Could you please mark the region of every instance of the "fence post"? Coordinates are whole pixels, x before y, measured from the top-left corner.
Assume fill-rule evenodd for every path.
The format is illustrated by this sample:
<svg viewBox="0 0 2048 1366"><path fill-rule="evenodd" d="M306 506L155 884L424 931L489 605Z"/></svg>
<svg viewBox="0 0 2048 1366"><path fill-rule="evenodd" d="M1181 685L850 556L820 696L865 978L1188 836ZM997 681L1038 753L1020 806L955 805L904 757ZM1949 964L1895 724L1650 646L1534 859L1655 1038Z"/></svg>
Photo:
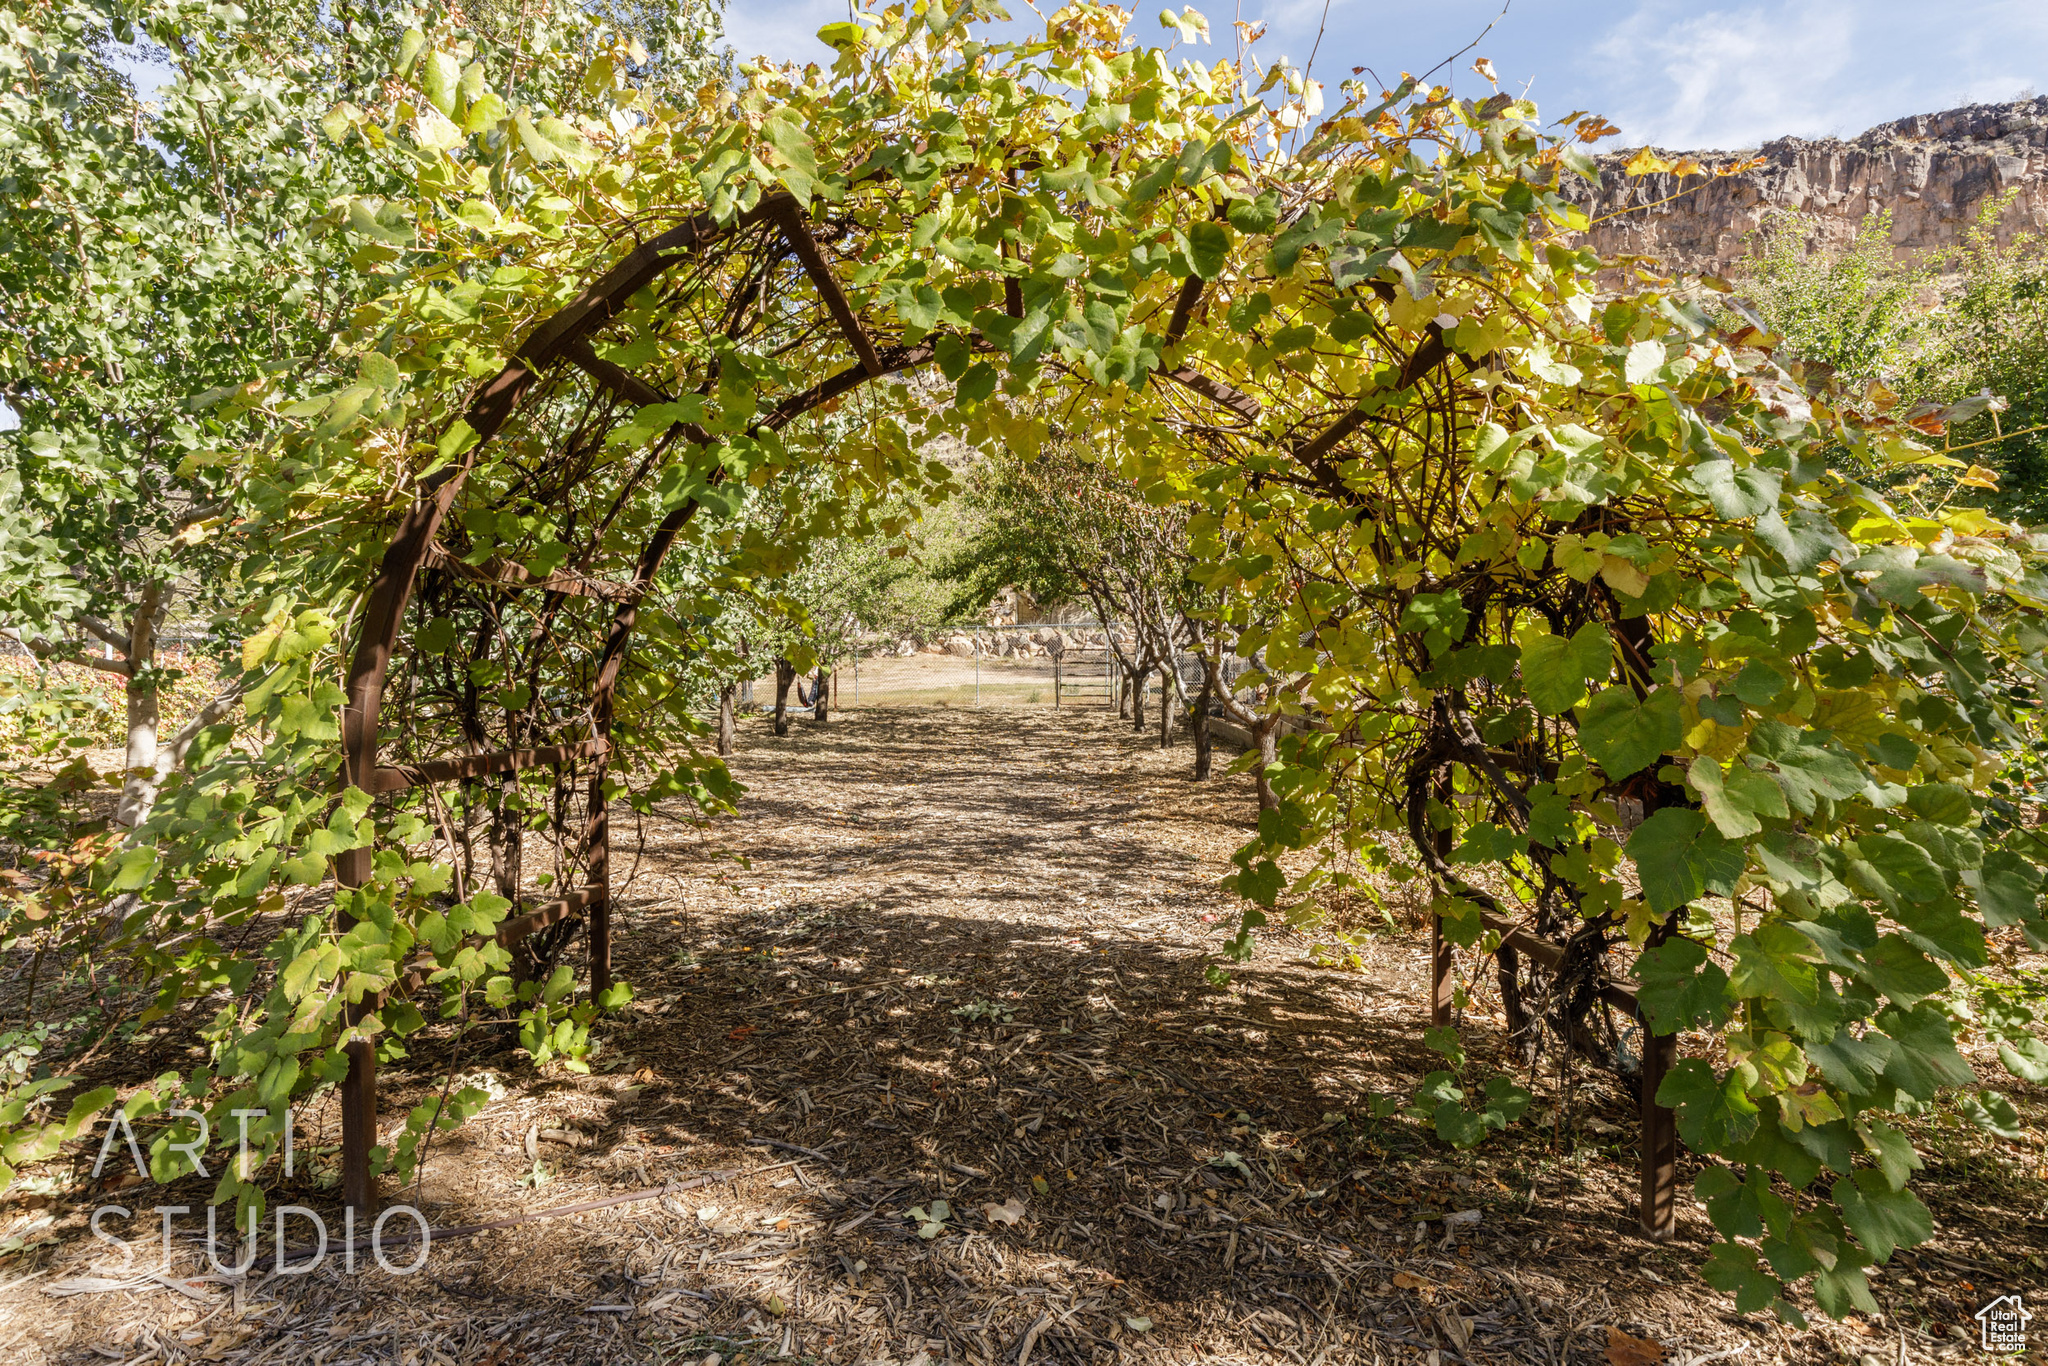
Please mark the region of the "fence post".
<svg viewBox="0 0 2048 1366"><path fill-rule="evenodd" d="M1665 1075L1675 1066L1677 1034L1655 1036L1646 1017L1641 1024L1643 1037L1640 1102L1642 1159L1640 1187L1639 1222L1643 1234L1655 1241L1667 1241L1675 1236L1676 1159L1678 1147L1674 1111L1657 1103L1656 1094Z"/></svg>
<svg viewBox="0 0 2048 1366"><path fill-rule="evenodd" d="M1431 918L1431 1024L1438 1027L1450 1025L1452 1016L1454 967L1453 947L1444 937L1441 917L1433 914ZM1448 806L1452 798L1450 775L1446 772L1440 772L1435 784L1435 795L1438 801ZM1447 828L1434 834L1438 856L1447 857L1451 851L1452 835Z"/></svg>
<svg viewBox="0 0 2048 1366"><path fill-rule="evenodd" d="M1055 709L1061 709L1061 691L1063 678L1062 669L1062 655L1054 655L1055 667Z"/></svg>

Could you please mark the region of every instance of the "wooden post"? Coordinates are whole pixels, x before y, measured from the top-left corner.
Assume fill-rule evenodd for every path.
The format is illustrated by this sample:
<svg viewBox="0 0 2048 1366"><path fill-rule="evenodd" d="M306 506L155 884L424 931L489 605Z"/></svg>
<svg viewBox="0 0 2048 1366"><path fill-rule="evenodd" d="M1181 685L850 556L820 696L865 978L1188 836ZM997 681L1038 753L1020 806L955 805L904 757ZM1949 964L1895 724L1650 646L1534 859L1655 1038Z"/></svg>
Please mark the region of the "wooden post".
<svg viewBox="0 0 2048 1366"><path fill-rule="evenodd" d="M588 910L589 954L592 1000L599 999L611 984L611 927L610 923L608 813L604 795L605 764L601 759L595 766L588 797L590 807L587 870L589 885L597 895ZM607 714L604 718L607 734L609 718Z"/></svg>
<svg viewBox="0 0 2048 1366"><path fill-rule="evenodd" d="M1441 916L1431 915L1431 1022L1433 1026L1446 1026L1451 1023L1453 999L1453 946L1444 938ZM1448 808L1453 794L1449 770L1442 770L1436 779L1435 794L1438 801ZM1447 859L1452 849L1452 833L1448 829L1435 832L1437 854Z"/></svg>
<svg viewBox="0 0 2048 1366"><path fill-rule="evenodd" d="M1062 656L1056 654L1054 658L1055 664L1055 708L1060 710L1061 704L1062 670Z"/></svg>
<svg viewBox="0 0 2048 1366"><path fill-rule="evenodd" d="M1675 1236L1676 1164L1678 1141L1673 1110L1657 1103L1656 1093L1665 1075L1676 1065L1676 1034L1657 1036L1651 1033L1649 1023L1644 1019L1640 1102L1642 1157L1639 1222L1644 1235L1659 1242Z"/></svg>
<svg viewBox="0 0 2048 1366"><path fill-rule="evenodd" d="M342 1196L344 1205L363 1217L374 1209L369 1157L376 1140L376 1064L374 1043L360 1039L345 1046L349 1066L342 1088Z"/></svg>
<svg viewBox="0 0 2048 1366"><path fill-rule="evenodd" d="M1453 998L1453 964L1452 945L1444 938L1441 917L1431 916L1431 1022L1433 1026L1445 1026L1451 1023Z"/></svg>

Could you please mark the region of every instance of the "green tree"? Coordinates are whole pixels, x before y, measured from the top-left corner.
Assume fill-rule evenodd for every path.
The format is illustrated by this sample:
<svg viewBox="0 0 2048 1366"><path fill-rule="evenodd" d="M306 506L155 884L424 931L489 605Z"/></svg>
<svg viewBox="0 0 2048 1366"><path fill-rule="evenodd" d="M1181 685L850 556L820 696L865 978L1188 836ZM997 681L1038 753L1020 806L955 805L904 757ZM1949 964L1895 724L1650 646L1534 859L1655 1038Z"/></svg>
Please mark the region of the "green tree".
<svg viewBox="0 0 2048 1366"><path fill-rule="evenodd" d="M1889 209L1866 216L1845 248L1829 250L1814 246L1815 224L1797 211L1779 210L1766 215L1737 271L1742 291L1766 323L1800 358L1826 363L1851 380L1911 383L1924 368L1930 348L1939 345L1939 325L1933 312L1941 284L1939 259L1901 260L1892 242Z"/></svg>
<svg viewBox="0 0 2048 1366"><path fill-rule="evenodd" d="M716 11L701 3L619 3L592 12L572 3L473 6L429 70L415 72L424 41L416 27L450 11L444 5L337 10L297 0L246 9L196 0L41 0L0 11L0 307L0 394L19 426L0 436L0 628L47 659L69 659L124 678L128 738L118 822L135 826L201 730L223 718L239 696L239 670L229 669L223 691L165 736L156 641L168 621L188 632L210 628L217 654L256 625L232 530L249 512L229 463L247 403L299 400L356 306L393 284L391 261L411 230L378 215L398 181L389 167L320 131L331 110L380 102L386 80L417 74L438 100L491 64L510 74L501 96L566 113L610 112L609 91L585 88L609 20L635 36L630 80L677 99L722 76ZM344 232L340 205L351 204L360 235Z"/></svg>
<svg viewBox="0 0 2048 1366"><path fill-rule="evenodd" d="M2003 197L1986 207L1945 265L1951 268L1940 309L1930 321L1940 340L1918 367L1914 383L1932 403L1967 404L1975 411L1955 428L1955 443L1972 447L1971 458L1996 473L1997 489L1962 494L2012 518L2031 524L2048 523L2048 238L2025 232L2002 244L1997 238L1995 209L2006 201Z"/></svg>

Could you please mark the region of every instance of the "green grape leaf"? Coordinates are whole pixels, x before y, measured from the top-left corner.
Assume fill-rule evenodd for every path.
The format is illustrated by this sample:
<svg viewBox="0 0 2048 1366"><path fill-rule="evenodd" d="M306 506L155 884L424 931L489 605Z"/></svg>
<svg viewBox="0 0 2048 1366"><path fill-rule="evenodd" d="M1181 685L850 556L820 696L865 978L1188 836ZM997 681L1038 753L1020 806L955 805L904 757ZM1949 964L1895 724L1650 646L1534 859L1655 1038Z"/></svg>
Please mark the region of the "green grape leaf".
<svg viewBox="0 0 2048 1366"><path fill-rule="evenodd" d="M1630 834L1625 850L1637 866L1643 894L1651 909L1662 916L1704 895L1705 887L1699 871L1689 856L1693 841L1706 823L1700 812L1684 808L1670 807L1655 811Z"/></svg>
<svg viewBox="0 0 2048 1366"><path fill-rule="evenodd" d="M1998 1049L2002 1063L2011 1074L2021 1079L2038 1084L2048 1081L2048 1045L2035 1038L2026 1038L2001 1040Z"/></svg>
<svg viewBox="0 0 2048 1366"><path fill-rule="evenodd" d="M1851 879L1895 910L1902 904L1924 903L1947 897L1947 880L1921 846L1899 835L1880 833L1864 835L1854 843L1857 856L1852 856L1850 864Z"/></svg>
<svg viewBox="0 0 2048 1366"><path fill-rule="evenodd" d="M1882 1311L1870 1291L1864 1269L1858 1265L1839 1264L1835 1267L1815 1270L1812 1286L1815 1301L1824 1312L1837 1319L1844 1318L1853 1311L1877 1316Z"/></svg>
<svg viewBox="0 0 2048 1366"><path fill-rule="evenodd" d="M1729 1168L1717 1165L1707 1168L1696 1181L1696 1191L1707 1207L1710 1220L1724 1238L1760 1238L1768 1227L1773 1234L1782 1237L1790 1230L1792 1207L1771 1189L1771 1173L1750 1166L1740 1178Z"/></svg>
<svg viewBox="0 0 2048 1366"><path fill-rule="evenodd" d="M1228 229L1212 220L1194 224L1188 229L1189 261L1194 273L1204 280L1216 280L1221 273L1228 259L1232 243Z"/></svg>
<svg viewBox="0 0 2048 1366"><path fill-rule="evenodd" d="M1908 1006L1946 990L1950 980L1946 971L1929 959L1901 935L1888 933L1863 954L1865 980L1894 1002Z"/></svg>
<svg viewBox="0 0 2048 1366"><path fill-rule="evenodd" d="M1475 1146L1484 1138L1488 1127L1482 1115L1466 1110L1459 1102L1446 1100L1437 1107L1433 1116L1434 1129L1439 1138L1456 1148L1463 1149Z"/></svg>
<svg viewBox="0 0 2048 1366"><path fill-rule="evenodd" d="M1510 828L1489 822L1479 822L1468 831L1459 845L1449 856L1448 861L1454 864L1485 864L1503 862L1525 852L1528 842L1527 836Z"/></svg>
<svg viewBox="0 0 2048 1366"><path fill-rule="evenodd" d="M1873 1088L1891 1056L1893 1042L1879 1033L1861 1037L1839 1028L1825 1041L1807 1040L1805 1047L1806 1054L1830 1085L1850 1094L1866 1094Z"/></svg>
<svg viewBox="0 0 2048 1366"><path fill-rule="evenodd" d="M1489 1127L1503 1130L1525 1113L1533 1098L1530 1092L1505 1075L1496 1075L1488 1078L1484 1084L1487 1100L1483 1113Z"/></svg>
<svg viewBox="0 0 2048 1366"><path fill-rule="evenodd" d="M1908 1190L1894 1190L1884 1172L1863 1168L1834 1184L1831 1193L1848 1229L1877 1263L1886 1262L1897 1247L1913 1247L1933 1236L1932 1216L1918 1197Z"/></svg>
<svg viewBox="0 0 2048 1366"><path fill-rule="evenodd" d="M1820 955L1809 938L1789 926L1776 922L1761 925L1752 933L1737 936L1730 945L1737 961L1730 980L1738 997L1768 996L1813 1006L1818 1001L1818 986L1812 961Z"/></svg>
<svg viewBox="0 0 2048 1366"><path fill-rule="evenodd" d="M1639 704L1627 688L1613 687L1595 693L1585 709L1578 733L1579 742L1611 779L1624 778L1651 765L1684 742L1680 694L1674 689L1660 687Z"/></svg>
<svg viewBox="0 0 2048 1366"><path fill-rule="evenodd" d="M1819 738L1774 720L1759 721L1750 735L1749 750L1780 781L1791 809L1802 815L1812 815L1817 797L1839 800L1859 793L1865 782L1865 773L1856 760L1830 741L1819 742Z"/></svg>
<svg viewBox="0 0 2048 1366"><path fill-rule="evenodd" d="M777 169L777 177L801 205L808 206L820 179L813 140L800 118L783 111L777 111L781 116L772 115L761 124L761 135L774 149L781 164Z"/></svg>
<svg viewBox="0 0 2048 1366"><path fill-rule="evenodd" d="M1640 986L1638 1000L1651 1017L1654 1033L1662 1036L1693 1028L1702 1020L1715 1029L1727 1019L1732 1008L1728 976L1718 965L1709 961L1709 950L1703 943L1680 937L1642 951L1634 971Z"/></svg>
<svg viewBox="0 0 2048 1366"><path fill-rule="evenodd" d="M1746 1092L1754 1074L1739 1066L1723 1078L1703 1059L1686 1058L1665 1075L1656 1095L1657 1103L1675 1109L1681 1136L1688 1147L1701 1152L1718 1152L1753 1135L1758 1122L1758 1108Z"/></svg>
<svg viewBox="0 0 2048 1366"><path fill-rule="evenodd" d="M1857 1130L1864 1140L1866 1150L1877 1158L1880 1168L1893 1190L1903 1189L1912 1172L1922 1168L1923 1164L1909 1137L1897 1129L1881 1121L1870 1119L1858 1123Z"/></svg>
<svg viewBox="0 0 2048 1366"><path fill-rule="evenodd" d="M1978 904L1986 925L1995 928L2024 923L2039 918L2042 869L2023 858L2004 849L1986 854L1981 871L1965 873L1964 880L1976 890Z"/></svg>
<svg viewBox="0 0 2048 1366"><path fill-rule="evenodd" d="M1533 633L1521 639L1521 678L1531 704L1544 715L1562 715L1586 697L1588 681L1604 680L1612 670L1612 640L1604 626L1589 622L1568 639L1548 633Z"/></svg>
<svg viewBox="0 0 2048 1366"><path fill-rule="evenodd" d="M1531 791L1531 807L1528 818L1528 837L1531 842L1552 848L1562 848L1574 832L1571 803L1548 784L1542 784Z"/></svg>
<svg viewBox="0 0 2048 1366"><path fill-rule="evenodd" d="M1923 1003L1910 1008L1892 1006L1877 1014L1872 1023L1896 1044L1881 1076L1888 1082L1919 1101L1931 1100L1942 1087L1968 1085L1976 1075L1956 1051L1951 1027L1946 1017L1932 1005Z"/></svg>
<svg viewBox="0 0 2048 1366"><path fill-rule="evenodd" d="M2010 1099L1995 1091L1983 1090L1976 1094L1961 1097L1957 1105L1965 1117L1980 1128L1998 1137L2011 1141L2021 1140L2027 1127Z"/></svg>
<svg viewBox="0 0 2048 1366"><path fill-rule="evenodd" d="M1783 477L1778 471L1757 466L1738 468L1728 459L1708 459L1696 464L1690 472L1690 482L1708 497L1718 515L1731 520L1754 518L1777 508Z"/></svg>
<svg viewBox="0 0 2048 1366"><path fill-rule="evenodd" d="M1765 818L1785 819L1789 814L1783 791L1775 780L1740 763L1724 773L1717 761L1705 754L1696 757L1687 772L1687 780L1702 799L1702 805L1722 835L1735 840L1762 831Z"/></svg>
<svg viewBox="0 0 2048 1366"><path fill-rule="evenodd" d="M1700 1275L1711 1287L1734 1296L1737 1312L1749 1313L1768 1307L1783 1293L1783 1285L1760 1267L1757 1249L1730 1242L1721 1242L1713 1247Z"/></svg>
<svg viewBox="0 0 2048 1366"><path fill-rule="evenodd" d="M1768 1114L1760 1115L1757 1128L1748 1138L1725 1148L1721 1155L1730 1161L1777 1173L1795 1189L1804 1189L1822 1170L1823 1162L1804 1146L1789 1139L1778 1121Z"/></svg>

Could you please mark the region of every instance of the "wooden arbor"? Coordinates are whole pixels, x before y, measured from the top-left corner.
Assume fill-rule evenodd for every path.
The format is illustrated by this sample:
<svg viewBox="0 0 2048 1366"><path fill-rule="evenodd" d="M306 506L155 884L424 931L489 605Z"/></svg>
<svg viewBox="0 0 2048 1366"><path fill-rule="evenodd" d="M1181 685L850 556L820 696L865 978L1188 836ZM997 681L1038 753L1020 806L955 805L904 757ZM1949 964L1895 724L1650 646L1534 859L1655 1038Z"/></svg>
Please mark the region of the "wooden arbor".
<svg viewBox="0 0 2048 1366"><path fill-rule="evenodd" d="M418 790L456 858L465 899L485 862L497 892L516 904L495 935L528 969L549 962L577 929L588 929L592 994L610 986L611 900L607 781L621 681L642 604L700 500L652 497L661 475L722 443L693 421L675 421L649 445L607 439L645 408L716 388L724 353L704 339L805 356L810 383L757 408L746 437L766 435L878 378L935 360L932 345L877 345L856 315L804 210L788 195L771 195L726 226L701 215L643 243L528 336L509 365L479 389L464 418L476 440L451 462L421 480L371 583L350 668L343 732L345 781L375 796ZM354 1041L343 1089L343 1200L368 1210L377 1113L374 1046ZM1669 1111L1654 1105L1656 1080L1671 1060L1668 1037L1644 1061L1642 1227L1668 1237L1673 1208L1675 1140ZM1180 366L1163 377L1240 417L1257 418L1258 403L1214 377ZM1405 388L1449 357L1435 324L1399 370ZM1313 462L1334 449L1365 419L1353 411L1313 437L1297 454ZM1193 277L1181 287L1164 334L1169 346L1180 338L1204 289ZM343 888L370 882L376 851L358 848L336 859ZM530 834L552 855L545 898L526 870ZM1559 949L1510 933L1505 946L1539 959ZM401 995L425 983L430 961L389 988ZM519 775L539 771L550 780L536 801ZM723 467L699 462L704 490L725 478ZM439 790L460 785L459 824ZM382 995L352 1007L356 1021L382 1005ZM1005 311L1022 316L1014 281L1008 282ZM1433 1014L1446 1004L1441 952ZM480 462L493 441L508 457Z"/></svg>
<svg viewBox="0 0 2048 1366"><path fill-rule="evenodd" d="M759 408L746 436L768 434L874 378L929 362L931 346L877 347L862 329L801 206L777 193L724 227L701 215L643 243L529 335L508 365L479 389L464 418L476 439L456 460L420 480L371 583L349 672L343 727L344 781L376 797L418 789L456 860L459 895L478 889L484 873L515 909L495 933L523 968L548 963L578 928L587 929L592 995L610 985L611 903L607 776L617 699L640 608L699 498L664 508L651 489L665 468L713 448L716 439L693 422L675 422L647 448L606 439L642 408L717 385L721 351L702 340L808 353L817 382ZM368 1210L377 1115L374 1045L350 1043L343 1089L343 1198L352 1209ZM647 340L663 341L667 372L651 379L600 353ZM376 851L363 847L337 857L337 882L345 889L370 881ZM380 995L352 1006L351 1022L425 983L431 960ZM552 867L529 877L529 837L537 837ZM518 775L545 772L545 789L530 793ZM715 464L703 476L707 488L725 477ZM444 801L441 788L458 784L461 801ZM494 440L502 458L478 461Z"/></svg>

